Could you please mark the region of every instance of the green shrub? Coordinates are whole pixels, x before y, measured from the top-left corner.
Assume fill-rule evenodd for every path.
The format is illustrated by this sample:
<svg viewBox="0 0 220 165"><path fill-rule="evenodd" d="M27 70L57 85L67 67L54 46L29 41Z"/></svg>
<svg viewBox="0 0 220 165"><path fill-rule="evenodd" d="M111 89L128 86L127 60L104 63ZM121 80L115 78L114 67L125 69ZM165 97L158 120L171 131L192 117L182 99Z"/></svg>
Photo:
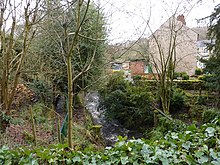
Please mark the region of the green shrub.
<svg viewBox="0 0 220 165"><path fill-rule="evenodd" d="M198 80L205 80L205 75L200 75L198 78Z"/></svg>
<svg viewBox="0 0 220 165"><path fill-rule="evenodd" d="M201 90L199 89L205 90L206 88L203 81L199 80L184 80L180 81L174 81L174 83L178 89L179 88L186 90Z"/></svg>
<svg viewBox="0 0 220 165"><path fill-rule="evenodd" d="M206 105L206 104L207 100L206 102L207 96L198 96L196 100L196 104L201 105Z"/></svg>
<svg viewBox="0 0 220 165"><path fill-rule="evenodd" d="M105 98L104 103L105 107L106 105L107 111L107 116L111 118L114 118L119 120L124 121L124 116L126 116L126 110L125 106L127 102L127 97L126 93L121 90L116 90L112 92L108 94L109 95Z"/></svg>
<svg viewBox="0 0 220 165"><path fill-rule="evenodd" d="M200 68L196 68L195 73L195 75L202 75L203 74L203 70Z"/></svg>
<svg viewBox="0 0 220 165"><path fill-rule="evenodd" d="M199 89L205 90L207 89L204 82L200 80L184 80L178 81L180 80L174 80L173 82L175 87L180 88L184 90L201 90ZM154 88L152 89L157 90L157 81L153 80L146 80L144 81L138 81L134 83L137 84L145 84L150 88Z"/></svg>
<svg viewBox="0 0 220 165"><path fill-rule="evenodd" d="M48 113L48 112L49 111L44 108L42 107L45 105L38 103L40 104L37 104L33 105L32 109L34 114L33 113L36 123L38 124L42 123L42 124L46 122L48 119L48 115L47 117Z"/></svg>
<svg viewBox="0 0 220 165"><path fill-rule="evenodd" d="M177 79L178 77L182 77L182 80L189 80L189 75L185 72L174 72L174 77L172 78Z"/></svg>
<svg viewBox="0 0 220 165"><path fill-rule="evenodd" d="M50 102L51 104L53 99L52 98L53 94L52 93L52 89L50 85L44 81L40 80L34 80L33 82L29 84L30 89L37 95L44 104L49 105L50 105Z"/></svg>
<svg viewBox="0 0 220 165"><path fill-rule="evenodd" d="M170 131L176 131L174 132L182 131L186 129L186 124L180 120L176 119L170 120L166 117L159 115L158 116L158 124L156 128L156 130L160 131L161 133L165 134Z"/></svg>
<svg viewBox="0 0 220 165"><path fill-rule="evenodd" d="M173 112L177 112L186 106L185 102L186 100L186 95L184 91L182 89L178 88L173 88L172 91L172 93L170 105L170 111Z"/></svg>
<svg viewBox="0 0 220 165"><path fill-rule="evenodd" d="M205 110L202 114L202 122L205 123L209 123L213 121L215 119L220 117L220 111L217 109L207 109L209 110Z"/></svg>
<svg viewBox="0 0 220 165"><path fill-rule="evenodd" d="M147 137L149 137L149 139L153 141L161 139L161 137L164 137L164 133L159 129L156 129L152 130L152 131L148 133Z"/></svg>
<svg viewBox="0 0 220 165"><path fill-rule="evenodd" d="M181 77L181 73L179 72L174 72L174 79L177 79L177 77Z"/></svg>
<svg viewBox="0 0 220 165"><path fill-rule="evenodd" d="M202 105L195 105L191 106L189 111L190 117L193 121L196 121L200 123L202 122L202 113L208 108L206 106Z"/></svg>
<svg viewBox="0 0 220 165"><path fill-rule="evenodd" d="M187 73L183 72L182 75L182 79L185 80L189 80L189 75Z"/></svg>
<svg viewBox="0 0 220 165"><path fill-rule="evenodd" d="M148 126L152 126L153 124L153 114L151 110L152 101L153 101L152 95L149 91L147 85L142 84L142 83L134 85L133 85L129 83L120 83L120 85L115 85L107 86L107 90L108 92L103 98L103 103L107 109L106 114L109 118L115 119L117 120L127 128L132 129L140 129L145 128Z"/></svg>
<svg viewBox="0 0 220 165"><path fill-rule="evenodd" d="M141 80L142 79L141 75L136 75L132 77L134 81L135 80Z"/></svg>
<svg viewBox="0 0 220 165"><path fill-rule="evenodd" d="M199 80L208 81L214 77L214 75L212 74L204 74L206 75L202 75L198 77Z"/></svg>
<svg viewBox="0 0 220 165"><path fill-rule="evenodd" d="M114 73L114 74L110 76L109 81L108 81L106 89L107 89L107 92L111 92L117 90L125 91L126 90L126 86L130 83L127 81L125 81L123 76L122 72L118 72Z"/></svg>

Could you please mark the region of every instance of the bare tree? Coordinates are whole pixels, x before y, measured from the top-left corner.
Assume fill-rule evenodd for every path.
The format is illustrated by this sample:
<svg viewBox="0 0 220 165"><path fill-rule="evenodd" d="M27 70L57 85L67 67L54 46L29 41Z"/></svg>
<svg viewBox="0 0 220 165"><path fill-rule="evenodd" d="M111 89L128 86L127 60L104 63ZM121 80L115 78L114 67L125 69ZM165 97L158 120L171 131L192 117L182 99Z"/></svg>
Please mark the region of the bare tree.
<svg viewBox="0 0 220 165"><path fill-rule="evenodd" d="M169 114L171 97L173 84L174 71L188 71L188 73L192 75L196 67L196 43L198 34L193 31L189 28L186 25L185 19L183 15L178 15L180 3L171 17L162 25L154 33L149 23L148 26L151 32L151 36L149 38L149 51L150 61L153 66L153 70L158 86L159 94L162 106L162 109L165 114Z"/></svg>
<svg viewBox="0 0 220 165"><path fill-rule="evenodd" d="M1 59L2 63L1 67L1 98L2 110L7 113L5 114L10 116L11 107L16 89L19 79L24 60L31 44L32 40L35 36L35 30L36 32L35 26L41 19L42 15L39 14L42 6L44 4L44 0L37 0L35 1L29 0L24 3L20 2L19 4L16 0L3 0L0 4L1 11L0 16L0 32L1 54ZM15 33L16 29L16 25L17 25L19 21L23 21L24 27L21 36L22 42L21 51L17 52L13 49L17 38Z"/></svg>

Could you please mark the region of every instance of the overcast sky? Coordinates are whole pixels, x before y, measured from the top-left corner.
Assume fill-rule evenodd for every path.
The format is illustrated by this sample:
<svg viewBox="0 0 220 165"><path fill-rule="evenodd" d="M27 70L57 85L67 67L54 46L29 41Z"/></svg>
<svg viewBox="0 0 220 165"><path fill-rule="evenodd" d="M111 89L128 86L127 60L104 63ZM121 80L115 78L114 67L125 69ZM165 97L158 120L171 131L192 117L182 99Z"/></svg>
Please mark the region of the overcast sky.
<svg viewBox="0 0 220 165"><path fill-rule="evenodd" d="M199 3L195 2L199 0L96 0L96 3L99 3L105 14L107 19L109 34L108 38L110 43L115 43L122 42L128 40L134 40L138 38L142 33L146 37L150 34L149 30L146 26L146 22L150 20L149 24L153 30L155 30L172 15L173 15L178 7L177 14L184 14L186 18L186 23L188 27L204 26L207 24L204 22L198 24L197 20L206 16L210 15L216 5L220 3L220 0L203 0Z"/></svg>

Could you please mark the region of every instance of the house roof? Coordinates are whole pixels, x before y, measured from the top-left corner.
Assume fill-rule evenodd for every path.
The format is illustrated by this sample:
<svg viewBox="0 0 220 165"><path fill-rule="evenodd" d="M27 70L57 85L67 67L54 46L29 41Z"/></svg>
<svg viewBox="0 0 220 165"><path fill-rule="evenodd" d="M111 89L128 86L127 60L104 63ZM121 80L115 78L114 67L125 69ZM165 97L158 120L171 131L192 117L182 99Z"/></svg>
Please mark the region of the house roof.
<svg viewBox="0 0 220 165"><path fill-rule="evenodd" d="M160 25L160 27L153 32L148 38L149 39L150 39L154 36L151 36L156 33L159 29L161 29L165 26L167 22L171 21L172 22L174 20L179 23L181 23L182 26L186 28L188 29L186 30L190 30L197 34L200 34L198 32L193 29L192 29L187 26L185 26L187 25L182 22L177 20L177 18L175 14L172 15L172 16L167 19L164 23Z"/></svg>
<svg viewBox="0 0 220 165"><path fill-rule="evenodd" d="M193 30L197 33L199 34L199 36L198 40L207 40L207 37L208 27L194 27L190 29Z"/></svg>

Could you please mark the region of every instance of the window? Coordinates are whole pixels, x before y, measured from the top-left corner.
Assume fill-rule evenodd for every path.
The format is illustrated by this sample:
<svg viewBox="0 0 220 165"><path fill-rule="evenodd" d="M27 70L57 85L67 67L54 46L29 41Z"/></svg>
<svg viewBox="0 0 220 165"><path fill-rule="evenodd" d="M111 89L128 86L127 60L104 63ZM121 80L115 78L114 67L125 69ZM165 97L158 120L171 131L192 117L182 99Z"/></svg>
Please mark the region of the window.
<svg viewBox="0 0 220 165"><path fill-rule="evenodd" d="M145 64L144 67L144 73L152 73L152 68L151 64L147 64L149 65Z"/></svg>

